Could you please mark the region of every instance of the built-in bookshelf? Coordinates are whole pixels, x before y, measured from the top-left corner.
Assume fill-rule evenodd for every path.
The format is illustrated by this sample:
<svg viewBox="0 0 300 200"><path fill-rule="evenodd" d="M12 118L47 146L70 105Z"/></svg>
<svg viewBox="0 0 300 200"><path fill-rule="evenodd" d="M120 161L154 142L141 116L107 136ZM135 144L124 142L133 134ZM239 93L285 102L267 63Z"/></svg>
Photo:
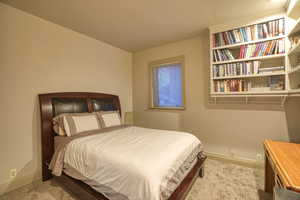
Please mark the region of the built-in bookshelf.
<svg viewBox="0 0 300 200"><path fill-rule="evenodd" d="M234 24L228 24L218 25L210 27L210 92L213 97L247 97L269 96L282 97L284 99L288 96L300 96L300 0L290 0L286 14L271 16L261 19L250 21L244 23L238 22Z"/></svg>
<svg viewBox="0 0 300 200"><path fill-rule="evenodd" d="M288 90L288 83L286 61L286 17L281 15L259 20L252 23L245 24L241 26L218 26L210 27L210 49L211 61L210 68L211 74L210 78L211 82L210 86L212 95L216 96L220 95L224 96L237 95L279 95L286 94Z"/></svg>
<svg viewBox="0 0 300 200"><path fill-rule="evenodd" d="M299 1L293 0L295 1L291 1L291 5L289 6L287 14L288 24L287 45L287 52L286 61L288 69L289 92L291 94L300 93L300 1L298 0Z"/></svg>

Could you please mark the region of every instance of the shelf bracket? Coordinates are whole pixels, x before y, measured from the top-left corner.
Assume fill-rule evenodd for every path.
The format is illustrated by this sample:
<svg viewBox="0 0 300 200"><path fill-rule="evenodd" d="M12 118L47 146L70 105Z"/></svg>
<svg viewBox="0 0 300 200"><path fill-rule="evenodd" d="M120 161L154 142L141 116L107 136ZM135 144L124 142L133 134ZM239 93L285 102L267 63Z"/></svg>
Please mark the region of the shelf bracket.
<svg viewBox="0 0 300 200"><path fill-rule="evenodd" d="M288 96L286 95L282 97L281 106L284 107L284 105L287 100Z"/></svg>
<svg viewBox="0 0 300 200"><path fill-rule="evenodd" d="M248 104L249 100L247 94L245 97L246 104Z"/></svg>

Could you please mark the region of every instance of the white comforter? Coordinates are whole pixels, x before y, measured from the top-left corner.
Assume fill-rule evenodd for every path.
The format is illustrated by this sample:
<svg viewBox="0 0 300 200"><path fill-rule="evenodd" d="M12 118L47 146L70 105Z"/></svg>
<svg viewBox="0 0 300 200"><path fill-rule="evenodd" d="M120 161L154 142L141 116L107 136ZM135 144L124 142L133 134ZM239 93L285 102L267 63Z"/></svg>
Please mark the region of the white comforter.
<svg viewBox="0 0 300 200"><path fill-rule="evenodd" d="M181 132L156 130L136 127L129 127L109 132L85 137L73 140L67 147L64 160L63 162L81 174L92 187L111 199L147 200L163 200L162 191L167 185L167 177L174 175L190 154L200 145L200 141L194 136L190 134ZM120 195L109 194L113 192Z"/></svg>

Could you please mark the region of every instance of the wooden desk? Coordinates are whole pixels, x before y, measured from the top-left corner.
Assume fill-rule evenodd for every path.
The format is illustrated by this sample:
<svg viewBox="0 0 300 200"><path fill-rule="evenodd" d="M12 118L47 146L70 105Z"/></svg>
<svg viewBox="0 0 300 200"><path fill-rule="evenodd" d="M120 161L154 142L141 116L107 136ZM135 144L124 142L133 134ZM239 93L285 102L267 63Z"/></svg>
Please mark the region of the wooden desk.
<svg viewBox="0 0 300 200"><path fill-rule="evenodd" d="M264 141L265 154L266 158L265 167L265 192L273 193L273 187L276 185L280 187L295 191L300 193L300 144L291 143L285 142L279 142L268 140Z"/></svg>

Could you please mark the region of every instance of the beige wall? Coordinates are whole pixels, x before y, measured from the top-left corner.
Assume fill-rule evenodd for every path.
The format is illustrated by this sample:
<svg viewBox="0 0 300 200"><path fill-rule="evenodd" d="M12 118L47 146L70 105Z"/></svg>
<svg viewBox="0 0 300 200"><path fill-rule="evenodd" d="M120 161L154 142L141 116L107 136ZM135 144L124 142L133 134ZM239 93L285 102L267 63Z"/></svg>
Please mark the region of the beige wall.
<svg viewBox="0 0 300 200"><path fill-rule="evenodd" d="M128 52L90 38L18 10L0 3L0 86L1 97L0 102L0 128L1 132L0 143L0 193L8 190L21 183L25 183L40 176L40 146L39 115L37 95L41 93L75 91L85 91L109 93L120 95L123 112L132 110L132 54ZM16 168L19 173L15 179L9 179L9 172L10 168Z"/></svg>
<svg viewBox="0 0 300 200"><path fill-rule="evenodd" d="M278 105L272 106L251 104L246 106L244 102L235 105L225 104L212 105L208 103L209 97L208 93L209 59L209 50L208 31L194 38L165 45L149 49L135 53L133 57L133 94L134 116L135 124L147 127L179 130L191 132L200 138L205 146L205 151L216 154L220 154L229 158L250 159L256 159L256 154L263 152L262 143L264 139L289 140L288 128L293 130L294 136L300 133L297 123L298 117L300 113L299 104L295 105L289 106L291 115L287 116L287 112ZM186 85L186 111L164 111L148 110L149 90L148 63L151 61L172 57L185 54L186 66L186 71L185 75ZM289 123L286 121L289 117ZM287 127L290 123L291 127Z"/></svg>

